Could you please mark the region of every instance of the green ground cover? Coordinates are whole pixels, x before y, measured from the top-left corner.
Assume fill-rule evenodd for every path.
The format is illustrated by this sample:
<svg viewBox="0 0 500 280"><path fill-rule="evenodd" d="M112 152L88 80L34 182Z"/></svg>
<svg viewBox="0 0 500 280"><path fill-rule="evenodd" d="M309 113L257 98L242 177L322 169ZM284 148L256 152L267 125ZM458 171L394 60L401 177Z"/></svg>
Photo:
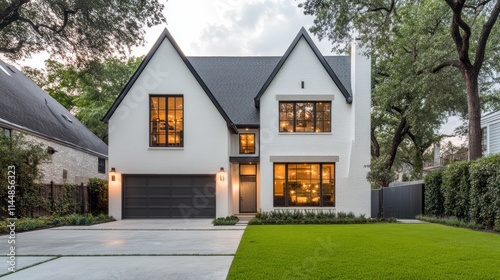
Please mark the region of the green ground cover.
<svg viewBox="0 0 500 280"><path fill-rule="evenodd" d="M441 279L499 279L500 275L500 235L496 234L434 224L365 224L361 225L282 225L248 226L243 236L230 270L228 279Z"/></svg>

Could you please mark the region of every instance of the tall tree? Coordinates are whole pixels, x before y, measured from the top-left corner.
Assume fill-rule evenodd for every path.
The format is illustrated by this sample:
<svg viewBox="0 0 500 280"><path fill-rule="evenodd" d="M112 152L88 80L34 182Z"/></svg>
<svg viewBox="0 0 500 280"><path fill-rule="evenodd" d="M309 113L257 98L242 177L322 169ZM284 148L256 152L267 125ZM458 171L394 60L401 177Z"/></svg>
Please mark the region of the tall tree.
<svg viewBox="0 0 500 280"><path fill-rule="evenodd" d="M9 59L14 60L29 57L34 53L45 51L51 55L66 60L79 63L91 61L100 57L107 57L115 53L123 53L133 46L144 44L144 26L152 26L166 23L166 19L162 13L164 6L159 0L123 0L117 1L95 0L59 0L55 1L39 0L35 1L27 0L0 0L0 52Z"/></svg>
<svg viewBox="0 0 500 280"><path fill-rule="evenodd" d="M481 155L479 84L481 77L480 73L483 68L487 68L490 74L494 68L499 68L499 64L495 62L494 56L498 57L498 46L500 42L500 32L497 21L500 10L500 0L480 0L472 1L431 0L411 1L399 0L354 1L328 0L309 0L299 5L304 8L304 13L316 16L314 27L310 30L321 38L327 38L334 42L337 49L351 41L354 36L358 37L374 51L383 46L394 49L401 48L417 57L421 56L428 57L417 64L418 69L417 73L439 73L452 66L459 69L465 85L463 90L466 94L468 105L469 131L469 144L470 158L474 159ZM400 35L400 27L413 28L413 33L408 33L410 39L405 42L394 44L392 39ZM412 37L425 35L430 42L421 40L419 44L413 44ZM427 49L422 48L417 53L414 47L420 47L421 43L430 44Z"/></svg>
<svg viewBox="0 0 500 280"><path fill-rule="evenodd" d="M45 70L37 69L26 67L23 69L26 74L53 97L69 110L88 128L102 140L107 141L107 124L102 123L100 120L105 114L116 98L140 64L142 58L112 58L91 61L84 66L80 67L50 60L46 61L46 65Z"/></svg>

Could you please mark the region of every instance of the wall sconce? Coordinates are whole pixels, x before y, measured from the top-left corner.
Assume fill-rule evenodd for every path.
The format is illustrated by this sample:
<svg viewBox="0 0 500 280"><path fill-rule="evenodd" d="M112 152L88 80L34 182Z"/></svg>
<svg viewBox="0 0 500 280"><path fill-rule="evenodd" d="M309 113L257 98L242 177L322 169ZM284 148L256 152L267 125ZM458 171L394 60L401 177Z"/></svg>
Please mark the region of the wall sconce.
<svg viewBox="0 0 500 280"><path fill-rule="evenodd" d="M225 175L224 177L225 172L223 167L221 167L219 173L219 179L220 181L224 181L225 179Z"/></svg>
<svg viewBox="0 0 500 280"><path fill-rule="evenodd" d="M115 181L116 179L115 175L116 171L117 170L113 167L112 167L109 173L110 173L111 177L111 181Z"/></svg>

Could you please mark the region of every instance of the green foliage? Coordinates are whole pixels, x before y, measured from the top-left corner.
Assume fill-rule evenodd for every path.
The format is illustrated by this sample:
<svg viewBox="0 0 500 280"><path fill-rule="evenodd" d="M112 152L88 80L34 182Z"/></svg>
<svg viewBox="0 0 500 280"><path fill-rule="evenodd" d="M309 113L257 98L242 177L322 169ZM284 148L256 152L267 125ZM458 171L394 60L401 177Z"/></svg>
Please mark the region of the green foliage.
<svg viewBox="0 0 500 280"><path fill-rule="evenodd" d="M89 225L114 221L115 219L106 215L102 215L94 216L90 214L88 215L74 215L62 216L50 216L34 218L21 218L16 220L16 232L20 232L53 227L57 226L76 225ZM0 222L0 233L6 233L8 229L8 221L4 220Z"/></svg>
<svg viewBox="0 0 500 280"><path fill-rule="evenodd" d="M425 202L425 211L426 215L442 216L444 213L444 198L442 188L442 181L443 171L439 170L427 175L424 180L425 188L424 198Z"/></svg>
<svg viewBox="0 0 500 280"><path fill-rule="evenodd" d="M463 162L458 162L450 165L443 171L442 180L442 189L444 200L444 213L448 216L454 216L461 220L469 220L470 197L470 193L469 170L470 162L465 161Z"/></svg>
<svg viewBox="0 0 500 280"><path fill-rule="evenodd" d="M100 179L96 178L90 178L88 184L88 190L90 206L90 211L93 215L106 214L108 213L108 184L107 180Z"/></svg>
<svg viewBox="0 0 500 280"><path fill-rule="evenodd" d="M396 222L396 219L392 218L384 219L377 219L367 218L363 215L358 217L352 212L347 213L343 212L328 211L302 210L275 210L267 212L263 212L257 213L256 217L249 221L249 225L261 225L284 224L360 224L386 222Z"/></svg>
<svg viewBox="0 0 500 280"><path fill-rule="evenodd" d="M150 27L166 23L163 13L164 5L157 0L146 1L124 0L116 1L94 0L23 1L11 1L1 0L0 5L0 52L9 59L16 60L30 57L33 53L47 52L53 57L63 59L74 64L85 63L94 59L113 55L117 53L122 54L129 51L131 47L144 44L145 27Z"/></svg>
<svg viewBox="0 0 500 280"><path fill-rule="evenodd" d="M471 186L470 195L471 199L470 212L470 216L471 220L490 229L495 227L495 223L500 222L500 154L496 154L481 158L473 162L470 167L470 182Z"/></svg>
<svg viewBox="0 0 500 280"><path fill-rule="evenodd" d="M500 272L500 237L496 234L461 229L428 223L420 224L395 224L345 225L290 225L248 226L244 233L228 274L227 279L372 279L496 279Z"/></svg>
<svg viewBox="0 0 500 280"><path fill-rule="evenodd" d="M122 58L112 57L105 59L98 59L90 61L85 65L79 66L69 64L65 64L52 60L45 61L46 70L25 67L23 70L31 79L69 110L76 112L75 117L80 121L96 135L103 140L107 142L107 124L100 121L104 116L141 62L143 58Z"/></svg>
<svg viewBox="0 0 500 280"><path fill-rule="evenodd" d="M0 197L3 201L7 201L8 181L8 176L15 176L16 198L16 213L17 217L32 217L34 207L44 207L44 203L39 197L40 186L35 182L38 182L42 174L39 168L40 164L49 162L50 158L44 147L36 142L28 141L24 135L19 133L14 133L8 138L4 133L0 133ZM6 213L7 207L7 203L1 203L0 213ZM8 172L14 170L16 174Z"/></svg>
<svg viewBox="0 0 500 280"><path fill-rule="evenodd" d="M229 216L225 217L220 217L213 220L212 223L215 225L213 226L230 225L234 225L240 220L235 216Z"/></svg>
<svg viewBox="0 0 500 280"><path fill-rule="evenodd" d="M371 184L371 189L378 189L384 187L388 187L389 183L393 182L396 178L396 174L389 168L387 168L389 158L386 156L382 156L377 158L372 158L370 166L370 170L367 174L367 179Z"/></svg>
<svg viewBox="0 0 500 280"><path fill-rule="evenodd" d="M467 228L477 230L483 229L484 228L480 225L479 225L472 221L466 221L462 219L460 219L456 217L439 217L423 215L418 215L417 214L416 219L432 223L437 223L456 227Z"/></svg>

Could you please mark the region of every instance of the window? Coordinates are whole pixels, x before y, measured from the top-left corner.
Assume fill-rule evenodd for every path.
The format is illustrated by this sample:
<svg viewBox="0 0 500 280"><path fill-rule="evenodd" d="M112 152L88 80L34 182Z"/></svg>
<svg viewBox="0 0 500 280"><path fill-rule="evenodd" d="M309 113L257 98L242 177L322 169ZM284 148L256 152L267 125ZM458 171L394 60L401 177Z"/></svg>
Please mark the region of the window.
<svg viewBox="0 0 500 280"><path fill-rule="evenodd" d="M105 159L102 158L98 158L98 173L105 174L106 172Z"/></svg>
<svg viewBox="0 0 500 280"><path fill-rule="evenodd" d="M184 122L183 121L183 96L177 95L173 95L169 96L150 96L150 147L183 147Z"/></svg>
<svg viewBox="0 0 500 280"><path fill-rule="evenodd" d="M274 207L309 207L330 207L335 206L335 164L331 163L292 163L276 163L274 166Z"/></svg>
<svg viewBox="0 0 500 280"><path fill-rule="evenodd" d="M8 138L10 138L11 134L11 130L7 128L0 127L0 133L4 133L4 135Z"/></svg>
<svg viewBox="0 0 500 280"><path fill-rule="evenodd" d="M331 102L326 101L324 102L279 102L279 115L280 123L279 132L331 132Z"/></svg>
<svg viewBox="0 0 500 280"><path fill-rule="evenodd" d="M240 154L255 154L255 134L251 133L243 133L239 135L240 150Z"/></svg>

